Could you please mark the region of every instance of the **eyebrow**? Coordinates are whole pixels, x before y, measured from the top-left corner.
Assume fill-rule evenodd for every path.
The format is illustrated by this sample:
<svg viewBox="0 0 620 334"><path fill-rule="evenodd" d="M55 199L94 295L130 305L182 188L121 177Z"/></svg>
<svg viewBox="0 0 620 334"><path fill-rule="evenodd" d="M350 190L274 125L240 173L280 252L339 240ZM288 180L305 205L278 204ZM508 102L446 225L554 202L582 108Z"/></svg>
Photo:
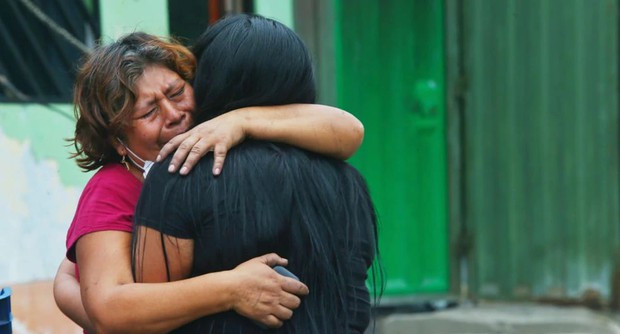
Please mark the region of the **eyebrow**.
<svg viewBox="0 0 620 334"><path fill-rule="evenodd" d="M178 78L168 84L167 88L164 91L164 95L168 95L178 84L184 81L183 79L179 78ZM142 109L148 107L149 107L155 104L156 100L155 98L150 98L150 99L145 102L144 102L139 105L136 102L135 109L138 110Z"/></svg>

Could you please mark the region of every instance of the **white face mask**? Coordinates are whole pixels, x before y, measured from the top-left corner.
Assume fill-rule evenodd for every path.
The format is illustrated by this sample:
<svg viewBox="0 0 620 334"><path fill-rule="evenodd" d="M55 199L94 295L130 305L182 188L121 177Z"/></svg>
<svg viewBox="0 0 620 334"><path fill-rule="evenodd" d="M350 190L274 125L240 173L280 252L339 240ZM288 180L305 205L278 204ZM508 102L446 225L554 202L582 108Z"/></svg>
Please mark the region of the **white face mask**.
<svg viewBox="0 0 620 334"><path fill-rule="evenodd" d="M116 138L125 148L141 162L142 162L143 166L142 167L130 156L132 155L127 155L128 158L138 167L143 170L143 177L146 178L148 173L153 165L154 165L154 162L149 160L144 160L141 158L125 145L123 141L122 141L118 138Z"/></svg>

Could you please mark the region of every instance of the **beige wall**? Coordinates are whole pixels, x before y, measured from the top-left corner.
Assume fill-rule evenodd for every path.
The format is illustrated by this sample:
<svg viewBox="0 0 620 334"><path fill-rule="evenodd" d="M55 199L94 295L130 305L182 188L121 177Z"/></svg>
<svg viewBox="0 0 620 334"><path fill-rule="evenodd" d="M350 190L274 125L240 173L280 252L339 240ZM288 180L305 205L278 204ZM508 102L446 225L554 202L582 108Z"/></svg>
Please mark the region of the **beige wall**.
<svg viewBox="0 0 620 334"><path fill-rule="evenodd" d="M24 284L19 284L12 286L13 292L11 298L13 317L13 334L32 334L36 333L57 334L73 334L82 333L81 329L61 313L58 309L53 299L52 288L52 281L42 281Z"/></svg>

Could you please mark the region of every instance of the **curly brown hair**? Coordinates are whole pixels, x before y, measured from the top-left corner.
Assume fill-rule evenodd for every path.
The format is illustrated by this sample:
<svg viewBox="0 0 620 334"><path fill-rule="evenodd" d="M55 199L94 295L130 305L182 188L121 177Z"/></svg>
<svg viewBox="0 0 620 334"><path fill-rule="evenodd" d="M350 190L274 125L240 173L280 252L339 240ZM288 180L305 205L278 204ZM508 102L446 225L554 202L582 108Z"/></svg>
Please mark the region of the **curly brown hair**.
<svg viewBox="0 0 620 334"><path fill-rule="evenodd" d="M86 56L78 72L74 89L74 109L76 120L75 137L69 140L77 150L70 157L75 158L78 165L83 171L92 171L110 162L120 161L121 157L117 153L112 142L115 137L124 138L123 132L131 117L136 99L135 83L141 76L148 66L161 65L177 73L180 77L189 82L193 79L196 63L195 57L187 48L171 39L166 39L140 32L135 32L124 36L110 44L100 44L91 53Z"/></svg>

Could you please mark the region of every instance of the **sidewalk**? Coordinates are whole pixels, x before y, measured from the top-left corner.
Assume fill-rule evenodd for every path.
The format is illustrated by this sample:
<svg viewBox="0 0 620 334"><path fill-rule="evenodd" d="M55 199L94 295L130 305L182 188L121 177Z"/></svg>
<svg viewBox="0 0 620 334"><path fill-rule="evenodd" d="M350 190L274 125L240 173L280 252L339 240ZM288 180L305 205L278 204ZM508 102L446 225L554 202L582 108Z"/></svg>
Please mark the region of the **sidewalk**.
<svg viewBox="0 0 620 334"><path fill-rule="evenodd" d="M538 334L547 333L581 333L604 334L620 334L620 324L618 316L600 312L594 312L582 307L561 307L522 303L518 304L504 303L483 303L475 306L459 306L455 308L440 311L425 313L401 314L393 314L383 317L378 321L375 333L380 334L447 334L518 333Z"/></svg>

